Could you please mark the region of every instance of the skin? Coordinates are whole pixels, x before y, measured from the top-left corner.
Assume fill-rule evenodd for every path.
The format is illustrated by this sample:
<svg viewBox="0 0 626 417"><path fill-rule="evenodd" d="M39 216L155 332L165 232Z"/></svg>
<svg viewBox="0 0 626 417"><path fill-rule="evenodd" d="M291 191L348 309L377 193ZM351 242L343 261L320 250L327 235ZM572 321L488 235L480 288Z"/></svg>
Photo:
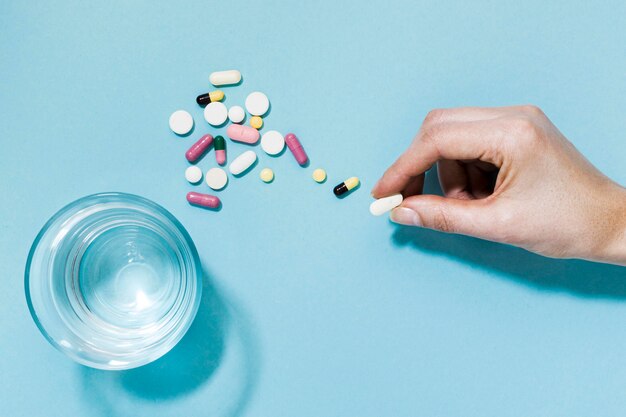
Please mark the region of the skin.
<svg viewBox="0 0 626 417"><path fill-rule="evenodd" d="M478 108L474 107L434 110L429 113L411 145L387 170L371 192L376 199L402 192L405 199L402 204L391 212L391 220L404 225L419 226L451 233L457 233L514 245L545 256L559 258L577 258L626 265L626 190L598 171L559 131L538 107L528 105L496 108ZM439 180L445 196L423 195L424 173L434 165L438 166Z"/></svg>

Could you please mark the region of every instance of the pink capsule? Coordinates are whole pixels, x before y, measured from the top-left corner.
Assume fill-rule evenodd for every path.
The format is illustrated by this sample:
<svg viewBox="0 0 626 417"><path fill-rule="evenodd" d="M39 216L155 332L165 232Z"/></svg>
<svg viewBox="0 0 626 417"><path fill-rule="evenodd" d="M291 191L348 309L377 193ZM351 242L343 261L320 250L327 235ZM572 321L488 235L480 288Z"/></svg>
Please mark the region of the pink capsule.
<svg viewBox="0 0 626 417"><path fill-rule="evenodd" d="M231 139L235 141L240 142L251 144L255 144L259 139L260 135L258 130L249 126L236 124L231 124L227 129L226 133Z"/></svg>
<svg viewBox="0 0 626 417"><path fill-rule="evenodd" d="M213 142L213 135L207 134L203 136L189 148L185 155L187 160L192 163L200 159L210 146Z"/></svg>
<svg viewBox="0 0 626 417"><path fill-rule="evenodd" d="M308 157L300 142L296 136L292 133L288 133L285 137L285 141L288 147L294 156L297 162L303 167L308 161Z"/></svg>
<svg viewBox="0 0 626 417"><path fill-rule="evenodd" d="M188 202L193 205L201 206L202 207L215 209L220 207L221 203L220 199L216 196L212 195L199 193L195 192L189 192L186 197Z"/></svg>

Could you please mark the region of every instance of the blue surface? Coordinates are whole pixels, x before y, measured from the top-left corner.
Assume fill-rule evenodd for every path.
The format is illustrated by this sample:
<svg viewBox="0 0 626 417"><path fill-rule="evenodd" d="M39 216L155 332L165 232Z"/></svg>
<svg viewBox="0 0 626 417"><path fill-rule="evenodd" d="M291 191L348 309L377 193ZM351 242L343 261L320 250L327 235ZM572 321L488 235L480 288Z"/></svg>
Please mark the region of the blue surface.
<svg viewBox="0 0 626 417"><path fill-rule="evenodd" d="M626 2L510 1L445 2L326 0L306 2L129 1L87 2L3 1L0 5L0 263L3 269L0 296L0 415L5 416L537 416L623 416L626 411L626 279L624 269L576 261L547 260L516 249L463 237L400 228L368 214L369 190L387 165L406 147L429 108L465 105L538 104L589 159L613 179L626 184L626 117L626 55L624 51ZM71 363L45 342L29 316L23 292L23 269L29 247L40 227L58 208L82 195L111 190L138 193L163 205L182 221L198 245L208 283L200 313L189 334L173 352L151 366L121 373L94 371ZM209 89L209 72L232 68L243 71L243 85L225 89L227 105L242 104L247 93L258 89L268 94L273 106L263 128L297 132L313 161L308 169L299 168L288 153L274 160L261 152L257 168L219 193L225 205L219 214L188 206L183 196L191 189L208 191L208 187L186 185L184 151L200 134L210 131L193 99ZM197 124L192 137L178 138L167 129L168 114L181 107L191 111ZM357 174L364 185L351 196L339 201L331 194L332 185ZM320 187L309 178L313 168L325 166L330 180ZM257 174L264 165L273 167L277 178L271 186L261 183ZM205 170L216 164L212 154L198 164ZM228 142L231 157L247 148Z"/></svg>

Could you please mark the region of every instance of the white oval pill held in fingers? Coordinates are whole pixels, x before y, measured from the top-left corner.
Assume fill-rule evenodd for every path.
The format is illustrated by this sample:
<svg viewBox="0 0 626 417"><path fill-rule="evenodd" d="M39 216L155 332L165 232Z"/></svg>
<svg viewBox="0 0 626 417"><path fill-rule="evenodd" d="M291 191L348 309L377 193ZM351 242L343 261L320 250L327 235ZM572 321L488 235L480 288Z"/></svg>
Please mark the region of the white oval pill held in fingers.
<svg viewBox="0 0 626 417"><path fill-rule="evenodd" d="M232 123L240 123L244 120L245 116L245 112L243 108L240 106L232 106L228 111L228 117Z"/></svg>
<svg viewBox="0 0 626 417"><path fill-rule="evenodd" d="M276 155L283 151L285 145L285 141L283 135L277 131L273 130L265 133L261 138L261 147L267 154L272 155Z"/></svg>
<svg viewBox="0 0 626 417"><path fill-rule="evenodd" d="M190 132L193 127L194 122L191 114L186 111L182 110L177 110L170 116L169 121L169 125L171 130L175 133L179 135L184 135Z"/></svg>
<svg viewBox="0 0 626 417"><path fill-rule="evenodd" d="M212 102L207 105L204 110L204 117L207 122L213 126L219 126L223 124L226 120L228 116L228 111L226 107L223 103L219 102Z"/></svg>
<svg viewBox="0 0 626 417"><path fill-rule="evenodd" d="M370 213L375 216L379 216L385 213L390 211L401 204L403 200L403 196L400 194L396 194L391 196L379 199L371 203L370 208Z"/></svg>
<svg viewBox="0 0 626 417"><path fill-rule="evenodd" d="M220 71L211 73L209 77L209 81L215 86L236 84L241 80L241 73L237 70L229 70L225 71Z"/></svg>
<svg viewBox="0 0 626 417"><path fill-rule="evenodd" d="M198 183L202 178L202 171L199 167L195 166L191 166L186 169L185 173L185 177L187 181L193 184Z"/></svg>
<svg viewBox="0 0 626 417"><path fill-rule="evenodd" d="M251 115L256 116L262 116L268 111L269 107L269 101L266 95L260 92L253 92L247 96L245 102L245 106L247 110Z"/></svg>
<svg viewBox="0 0 626 417"><path fill-rule="evenodd" d="M215 167L208 170L205 176L205 180L207 184L211 189L215 190L219 190L225 187L228 181L228 178L226 173L223 169Z"/></svg>
<svg viewBox="0 0 626 417"><path fill-rule="evenodd" d="M256 152L250 150L243 153L236 158L232 161L229 167L230 172L234 175L238 175L246 171L249 167L253 165L257 158Z"/></svg>

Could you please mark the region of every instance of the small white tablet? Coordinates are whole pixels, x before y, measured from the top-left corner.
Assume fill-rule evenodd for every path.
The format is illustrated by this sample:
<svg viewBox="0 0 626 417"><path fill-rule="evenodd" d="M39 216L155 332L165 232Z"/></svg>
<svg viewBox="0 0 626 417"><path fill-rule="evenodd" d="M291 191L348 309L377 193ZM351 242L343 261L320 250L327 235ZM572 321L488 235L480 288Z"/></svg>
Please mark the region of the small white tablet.
<svg viewBox="0 0 626 417"><path fill-rule="evenodd" d="M244 120L245 116L245 112L243 108L240 106L232 106L228 111L228 117L232 123L240 123Z"/></svg>
<svg viewBox="0 0 626 417"><path fill-rule="evenodd" d="M204 118L210 125L215 126L219 126L223 124L227 119L228 115L228 111L226 107L223 103L219 102L212 102L207 105L204 110Z"/></svg>
<svg viewBox="0 0 626 417"><path fill-rule="evenodd" d="M185 173L185 177L187 181L193 184L195 184L201 181L202 177L202 171L199 167L195 166L191 166L186 169Z"/></svg>
<svg viewBox="0 0 626 417"><path fill-rule="evenodd" d="M263 134L261 140L261 147L267 154L272 155L276 155L283 151L285 145L285 141L283 135L277 131L272 130Z"/></svg>
<svg viewBox="0 0 626 417"><path fill-rule="evenodd" d="M261 92L253 92L247 96L245 102L245 106L247 110L251 115L258 116L262 116L268 111L269 107L269 101L266 95Z"/></svg>
<svg viewBox="0 0 626 417"><path fill-rule="evenodd" d="M175 133L179 135L184 135L188 133L192 130L194 123L193 119L190 113L186 111L182 110L178 110L171 114L169 121L169 125L171 130Z"/></svg>
<svg viewBox="0 0 626 417"><path fill-rule="evenodd" d="M208 170L205 176L205 180L208 186L214 190L219 190L225 187L228 181L228 178L226 173L223 169L215 167L217 168L212 168Z"/></svg>

